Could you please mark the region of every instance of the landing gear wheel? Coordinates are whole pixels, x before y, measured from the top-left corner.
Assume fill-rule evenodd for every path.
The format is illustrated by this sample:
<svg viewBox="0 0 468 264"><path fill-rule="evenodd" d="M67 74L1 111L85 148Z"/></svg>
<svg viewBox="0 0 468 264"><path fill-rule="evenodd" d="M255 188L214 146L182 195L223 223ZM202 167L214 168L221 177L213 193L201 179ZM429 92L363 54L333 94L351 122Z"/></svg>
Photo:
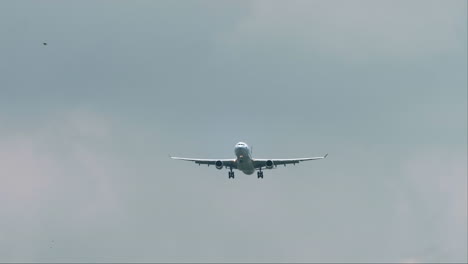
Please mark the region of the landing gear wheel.
<svg viewBox="0 0 468 264"><path fill-rule="evenodd" d="M257 177L260 178L264 179L263 178L263 172L262 171L258 171L257 173Z"/></svg>
<svg viewBox="0 0 468 264"><path fill-rule="evenodd" d="M229 177L230 178L234 178L234 172L230 172L228 173Z"/></svg>

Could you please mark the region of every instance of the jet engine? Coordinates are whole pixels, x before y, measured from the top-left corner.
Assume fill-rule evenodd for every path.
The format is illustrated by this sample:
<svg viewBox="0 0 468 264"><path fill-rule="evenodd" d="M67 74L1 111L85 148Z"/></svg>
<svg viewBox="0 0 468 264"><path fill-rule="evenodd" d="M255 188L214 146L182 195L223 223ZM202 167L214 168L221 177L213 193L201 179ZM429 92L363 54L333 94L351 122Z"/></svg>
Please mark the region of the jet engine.
<svg viewBox="0 0 468 264"><path fill-rule="evenodd" d="M219 160L215 162L215 165L218 170L219 168L219 170L223 168L223 162L220 160Z"/></svg>
<svg viewBox="0 0 468 264"><path fill-rule="evenodd" d="M272 169L274 165L273 161L271 160L267 160L265 164L266 168L268 169Z"/></svg>

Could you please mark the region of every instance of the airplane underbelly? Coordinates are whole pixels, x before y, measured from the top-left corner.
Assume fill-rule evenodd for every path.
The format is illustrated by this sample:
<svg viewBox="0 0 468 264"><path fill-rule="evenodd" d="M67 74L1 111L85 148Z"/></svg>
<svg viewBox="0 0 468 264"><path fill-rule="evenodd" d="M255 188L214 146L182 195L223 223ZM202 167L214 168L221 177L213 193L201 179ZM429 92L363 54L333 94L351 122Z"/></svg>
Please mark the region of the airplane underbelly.
<svg viewBox="0 0 468 264"><path fill-rule="evenodd" d="M255 169L251 160L248 160L238 159L237 164L237 168L243 172L245 174L249 175L254 173Z"/></svg>
<svg viewBox="0 0 468 264"><path fill-rule="evenodd" d="M237 169L248 175L253 174L255 170L251 157L250 150L247 148L245 148L240 147L235 149L235 153L237 157L237 162L236 160L237 165Z"/></svg>

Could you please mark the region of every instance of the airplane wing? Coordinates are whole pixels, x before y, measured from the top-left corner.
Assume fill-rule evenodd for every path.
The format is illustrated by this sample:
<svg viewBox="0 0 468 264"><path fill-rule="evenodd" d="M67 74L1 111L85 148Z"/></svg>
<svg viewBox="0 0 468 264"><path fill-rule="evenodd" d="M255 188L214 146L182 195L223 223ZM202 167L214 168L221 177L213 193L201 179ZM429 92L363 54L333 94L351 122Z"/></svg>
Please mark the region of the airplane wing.
<svg viewBox="0 0 468 264"><path fill-rule="evenodd" d="M195 162L195 163L200 165L202 164L210 166L211 165L216 166L216 162L219 161L221 161L223 166L227 168L231 167L233 168L237 168L237 166L235 160L236 159L198 159L190 158L174 157L170 156L170 158L177 160L182 160Z"/></svg>
<svg viewBox="0 0 468 264"><path fill-rule="evenodd" d="M255 159L253 160L255 169L256 168L261 168L268 167L266 162L272 161L272 166L284 165L285 166L288 164L294 164L304 161L315 160L322 159L326 158L329 155L327 154L322 157L311 157L307 158L287 159Z"/></svg>

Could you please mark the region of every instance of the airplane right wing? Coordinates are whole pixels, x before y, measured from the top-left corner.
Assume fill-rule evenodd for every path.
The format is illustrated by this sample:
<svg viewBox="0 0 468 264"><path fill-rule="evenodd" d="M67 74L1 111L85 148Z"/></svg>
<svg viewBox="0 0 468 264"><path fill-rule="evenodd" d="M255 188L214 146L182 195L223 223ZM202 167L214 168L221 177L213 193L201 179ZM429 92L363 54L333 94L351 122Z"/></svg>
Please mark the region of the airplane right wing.
<svg viewBox="0 0 468 264"><path fill-rule="evenodd" d="M229 168L227 167L237 168L237 163L236 165L235 159L200 159L190 158L174 157L170 156L170 158L177 160L182 160L195 162L197 164L202 164L210 166L211 165L217 166L221 165L223 167ZM217 163L222 162L219 164Z"/></svg>

